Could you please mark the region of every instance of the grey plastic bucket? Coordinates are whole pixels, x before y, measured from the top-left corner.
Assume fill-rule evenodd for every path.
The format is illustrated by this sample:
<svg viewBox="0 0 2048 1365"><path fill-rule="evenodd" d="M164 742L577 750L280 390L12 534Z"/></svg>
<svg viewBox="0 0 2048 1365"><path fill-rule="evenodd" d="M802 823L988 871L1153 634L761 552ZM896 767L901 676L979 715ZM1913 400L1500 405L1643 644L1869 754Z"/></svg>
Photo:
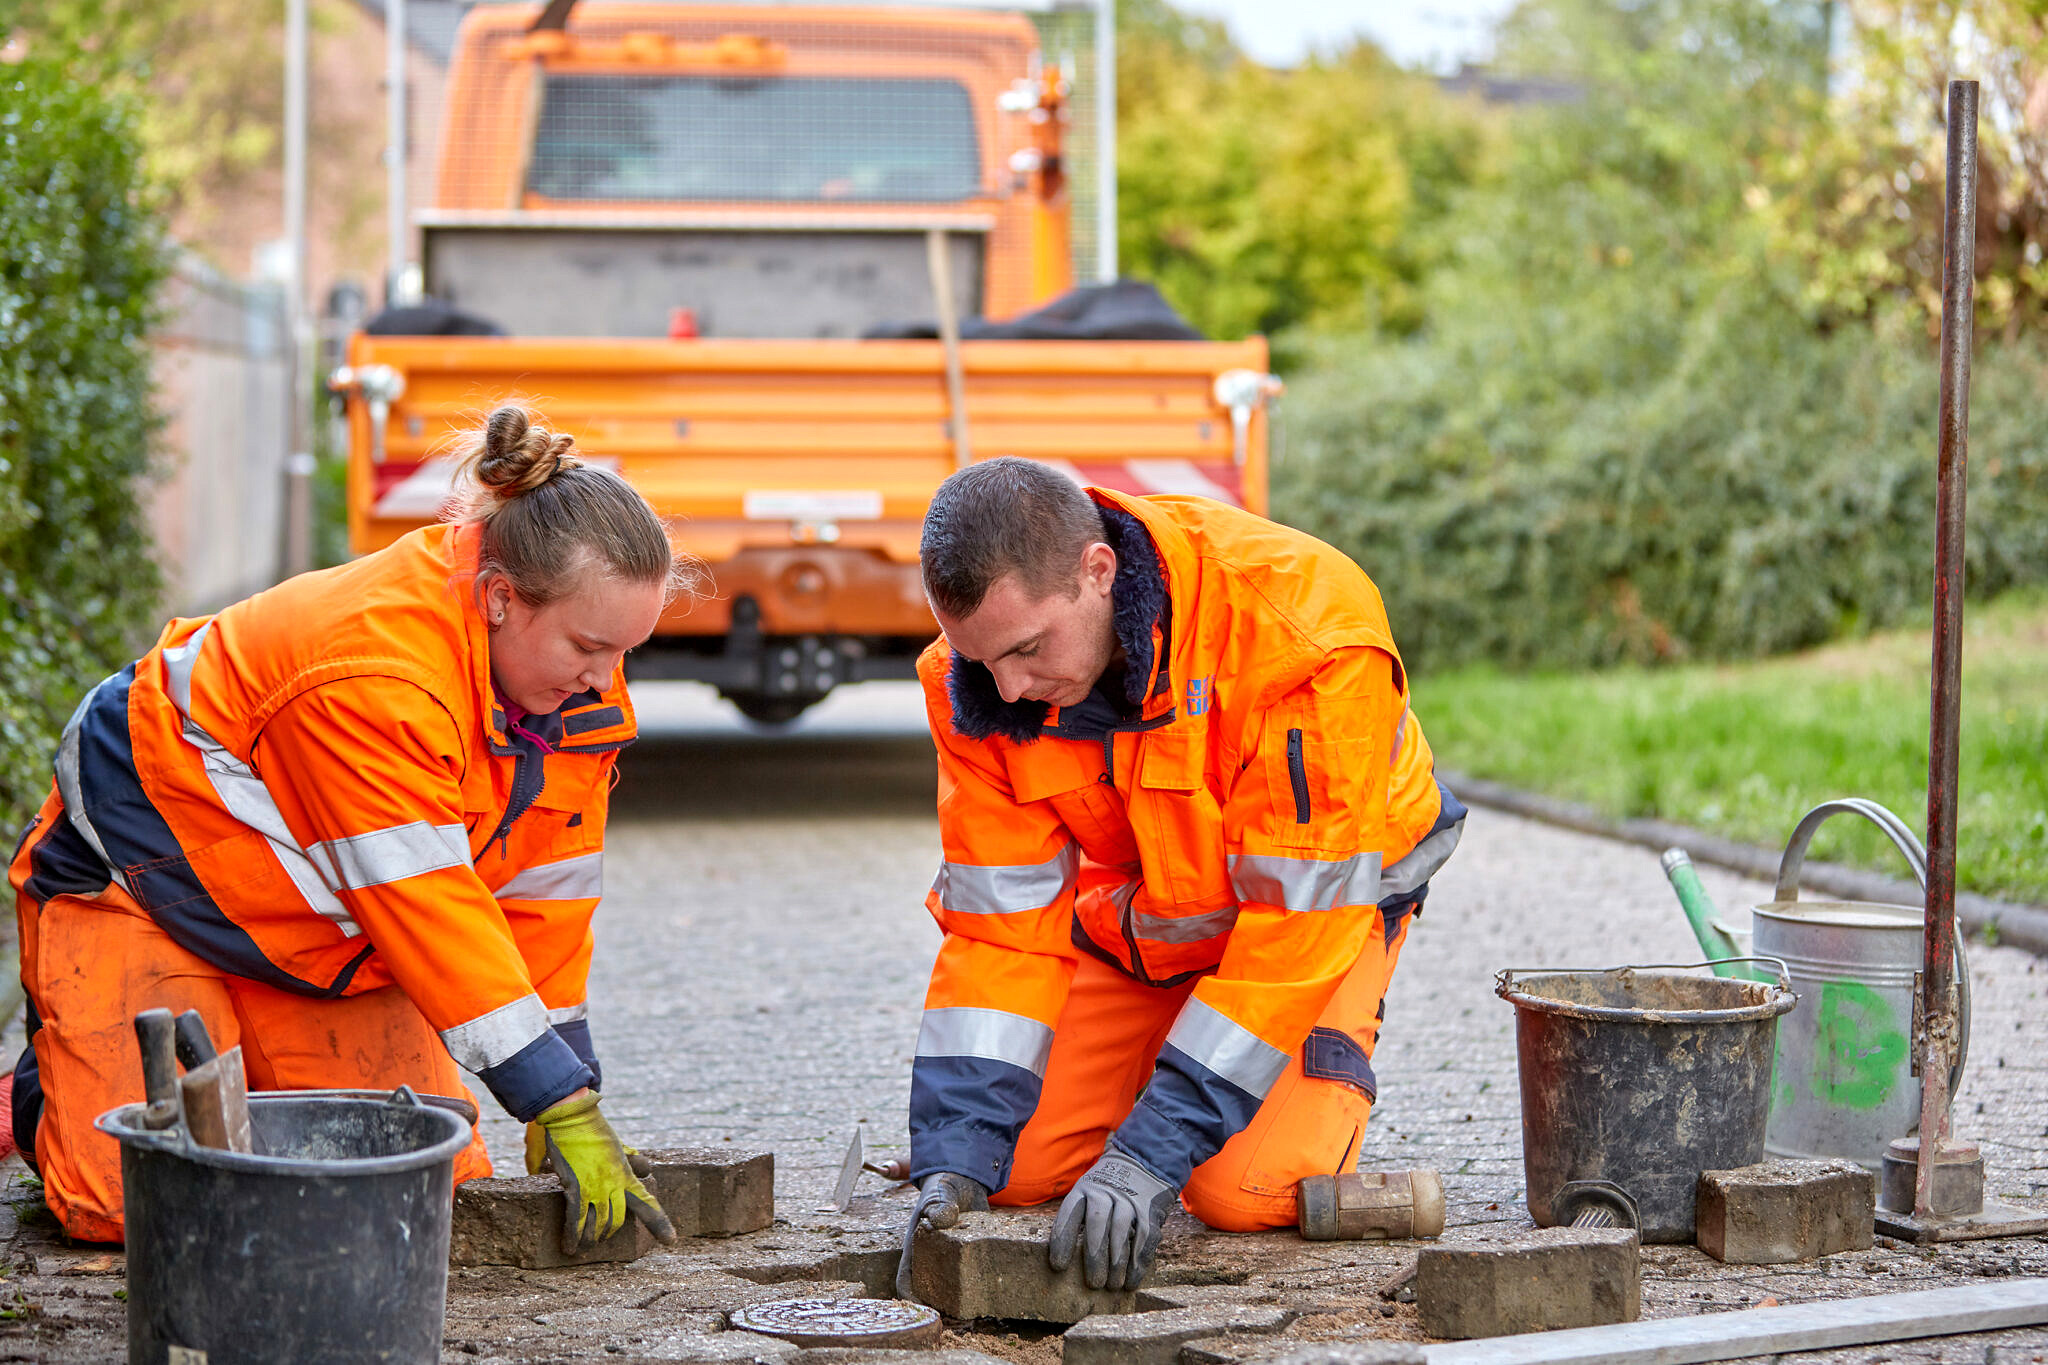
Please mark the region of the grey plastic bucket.
<svg viewBox="0 0 2048 1365"><path fill-rule="evenodd" d="M1495 992L1515 1006L1527 1205L1538 1226L1556 1226L1552 1200L1565 1185L1580 1181L1612 1181L1634 1199L1646 1242L1684 1242L1693 1238L1696 1191L1700 1171L1748 1166L1762 1160L1777 1017L1793 1009L1797 999L1785 985L1689 974L1667 963L1654 966L1500 972Z"/></svg>
<svg viewBox="0 0 2048 1365"><path fill-rule="evenodd" d="M1891 1140L1917 1133L1921 1099L1912 1056L1916 977L1924 958L1924 907L1876 903L1800 900L1799 878L1809 844L1820 825L1836 814L1859 814L1885 831L1925 887L1925 853L1920 841L1896 815L1874 802L1853 798L1820 804L1797 825L1783 856L1773 902L1753 908L1753 951L1784 961L1801 1005L1782 1022L1766 1145L1769 1156L1790 1158L1847 1157L1876 1171ZM1970 1007L1967 961L1959 932L1955 945L1960 1041L1950 1088L1959 1080L1967 1054Z"/></svg>
<svg viewBox="0 0 2048 1365"><path fill-rule="evenodd" d="M441 1359L455 1157L472 1138L461 1116L402 1090L386 1098L314 1091L250 1095L254 1154L241 1154L192 1145L180 1129L143 1128L144 1104L125 1105L101 1115L96 1126L121 1142L127 1272L129 1365L165 1365L173 1345L204 1354L210 1365L292 1361L297 1365L340 1365L344 1362L437 1362Z"/></svg>

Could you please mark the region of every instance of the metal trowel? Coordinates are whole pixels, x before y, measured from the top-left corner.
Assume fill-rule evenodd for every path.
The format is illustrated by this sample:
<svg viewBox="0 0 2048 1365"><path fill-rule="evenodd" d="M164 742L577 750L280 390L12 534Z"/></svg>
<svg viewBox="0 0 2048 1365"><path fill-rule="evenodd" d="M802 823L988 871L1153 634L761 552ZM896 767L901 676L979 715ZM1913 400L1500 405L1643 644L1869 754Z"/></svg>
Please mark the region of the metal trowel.
<svg viewBox="0 0 2048 1365"><path fill-rule="evenodd" d="M865 1161L864 1150L864 1130L857 1125L842 1162L833 1197L828 1207L834 1211L843 1212L849 1208L860 1173L864 1170L880 1175L891 1181L901 1181L908 1178L908 1163L896 1159L879 1165Z"/></svg>

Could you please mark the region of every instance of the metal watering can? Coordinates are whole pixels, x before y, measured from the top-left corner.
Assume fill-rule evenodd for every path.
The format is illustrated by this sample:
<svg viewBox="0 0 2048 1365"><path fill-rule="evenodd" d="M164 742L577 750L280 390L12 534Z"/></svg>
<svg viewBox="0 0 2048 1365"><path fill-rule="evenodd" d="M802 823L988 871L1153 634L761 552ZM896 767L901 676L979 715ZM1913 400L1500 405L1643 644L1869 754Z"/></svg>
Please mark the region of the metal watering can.
<svg viewBox="0 0 2048 1365"><path fill-rule="evenodd" d="M1876 1171L1891 1140L1918 1132L1921 1103L1912 1045L1923 951L1924 907L1879 903L1801 899L1799 879L1810 842L1820 826L1836 814L1857 814L1877 825L1903 854L1922 888L1926 883L1926 854L1920 839L1893 812L1865 798L1846 798L1817 805L1798 823L1784 851L1772 902L1753 907L1752 934L1718 921L1682 850L1667 851L1663 863L1702 943L1711 955L1758 954L1784 961L1800 1004L1779 1022L1765 1151L1772 1158L1848 1157ZM1952 1094L1967 1057L1971 1001L1961 930L1955 929L1960 1044L1949 1082Z"/></svg>

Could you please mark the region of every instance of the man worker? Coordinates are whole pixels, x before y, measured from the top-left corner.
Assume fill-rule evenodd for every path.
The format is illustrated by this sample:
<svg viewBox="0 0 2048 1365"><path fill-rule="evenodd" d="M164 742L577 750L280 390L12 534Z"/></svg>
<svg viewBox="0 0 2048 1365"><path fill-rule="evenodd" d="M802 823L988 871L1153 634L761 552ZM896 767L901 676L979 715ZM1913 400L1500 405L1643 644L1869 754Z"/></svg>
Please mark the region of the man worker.
<svg viewBox="0 0 2048 1365"><path fill-rule="evenodd" d="M1222 503L1191 496L1136 497L1079 485L1050 466L1005 456L959 470L937 490L922 532L923 583L944 635L918 662L937 754L943 860L926 905L945 933L930 982L912 1073L910 1177L919 1188L898 1289L909 1296L909 1249L920 1223L949 1227L962 1211L1064 1198L1047 1245L1055 1270L1080 1257L1090 1287L1131 1288L1149 1272L1165 1217L1177 1201L1212 1227L1246 1232L1296 1223L1301 1179L1352 1170L1377 1087L1371 1063L1385 991L1409 924L1461 832L1465 809L1438 784L1378 590L1353 561L1310 536Z"/></svg>

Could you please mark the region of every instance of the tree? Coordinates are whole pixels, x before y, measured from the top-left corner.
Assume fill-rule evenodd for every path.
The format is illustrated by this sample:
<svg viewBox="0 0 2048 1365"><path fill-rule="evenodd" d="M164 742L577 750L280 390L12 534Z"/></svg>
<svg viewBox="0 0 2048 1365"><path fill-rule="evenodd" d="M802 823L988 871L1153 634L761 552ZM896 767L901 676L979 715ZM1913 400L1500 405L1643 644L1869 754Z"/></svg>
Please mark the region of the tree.
<svg viewBox="0 0 2048 1365"><path fill-rule="evenodd" d="M1271 71L1244 58L1218 22L1183 15L1161 0L1130 0L1119 6L1119 206L1121 253L1129 273L1152 279L1200 328L1226 337L1300 326L1413 328L1420 319L1417 287L1436 257L1450 189L1474 175L1484 149L1483 124L1472 111L1438 95L1429 81L1397 70L1371 45L1360 43L1291 71ZM1428 184L1418 188L1410 167L1421 165Z"/></svg>

